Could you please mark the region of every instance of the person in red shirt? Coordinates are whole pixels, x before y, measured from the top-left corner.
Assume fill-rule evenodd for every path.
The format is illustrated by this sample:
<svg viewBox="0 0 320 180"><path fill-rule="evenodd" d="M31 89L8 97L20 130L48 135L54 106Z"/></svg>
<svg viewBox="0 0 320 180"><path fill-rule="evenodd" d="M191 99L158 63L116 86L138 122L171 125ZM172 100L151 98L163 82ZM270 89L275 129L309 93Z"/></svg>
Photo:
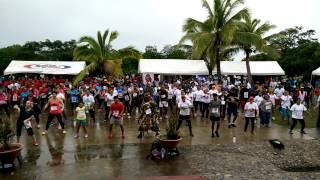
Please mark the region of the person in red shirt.
<svg viewBox="0 0 320 180"><path fill-rule="evenodd" d="M14 107L14 105L20 105L20 94L19 90L17 90L15 86L14 86L11 91L11 96L10 98L12 107Z"/></svg>
<svg viewBox="0 0 320 180"><path fill-rule="evenodd" d="M64 123L62 119L62 113L64 105L63 101L58 98L57 97L57 92L53 91L52 94L52 98L51 96L48 102L44 108L45 111L49 106L49 113L47 122L46 126L45 131L42 132L42 135L46 135L51 123L55 116L56 118L57 116L58 121L60 124L62 129L63 129L62 133L65 134L66 134L66 132L64 128Z"/></svg>
<svg viewBox="0 0 320 180"><path fill-rule="evenodd" d="M109 116L110 121L109 134L109 138L112 138L112 128L113 124L117 124L120 125L121 130L122 134L122 138L125 138L124 134L123 119L124 106L119 100L117 96L114 97L114 102L111 104Z"/></svg>

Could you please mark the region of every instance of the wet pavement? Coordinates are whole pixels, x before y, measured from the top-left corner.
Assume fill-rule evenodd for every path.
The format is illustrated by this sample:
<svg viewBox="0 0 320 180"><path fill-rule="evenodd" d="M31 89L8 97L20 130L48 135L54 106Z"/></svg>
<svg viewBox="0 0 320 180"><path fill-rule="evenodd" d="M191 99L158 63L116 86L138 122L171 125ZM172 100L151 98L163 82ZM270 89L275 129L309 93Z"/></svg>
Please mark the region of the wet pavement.
<svg viewBox="0 0 320 180"><path fill-rule="evenodd" d="M183 154L173 161L167 160L156 162L145 159L150 150L150 145L154 139L153 134L147 135L141 140L136 138L138 125L135 119L125 119L124 125L126 138L122 140L119 126L114 126L113 135L113 139L108 139L107 134L107 123L102 120L103 114L98 113L101 120L99 124L96 128L89 128L89 138L83 138L83 133L80 129L80 138L74 139L74 129L71 122L67 126L67 134L63 135L60 129L53 126L49 129L48 135L44 136L41 135L42 130L34 129L36 135L40 144L38 147L33 146L31 140L23 130L21 141L25 146L22 152L22 156L25 163L12 174L0 175L1 179L57 179L57 177L64 179L113 179L117 177L127 178L151 176L161 176L202 175L192 171L189 164ZM307 135L302 135L297 131L290 135L287 128L275 124L270 128L256 128L254 135L243 132L243 117L237 120L237 128L227 128L228 123L224 120L221 126L219 138L211 138L211 125L210 120L199 118L192 120L194 137L189 137L187 125L183 124L180 130L183 141L178 145L183 146L234 144L243 144L255 142L264 142L270 139L279 139L285 141L303 140L308 141L319 137L319 131L313 130L307 130ZM165 129L166 120L163 120L160 125L163 134ZM41 115L42 123L43 128L46 120L46 115ZM15 120L16 116L11 118Z"/></svg>

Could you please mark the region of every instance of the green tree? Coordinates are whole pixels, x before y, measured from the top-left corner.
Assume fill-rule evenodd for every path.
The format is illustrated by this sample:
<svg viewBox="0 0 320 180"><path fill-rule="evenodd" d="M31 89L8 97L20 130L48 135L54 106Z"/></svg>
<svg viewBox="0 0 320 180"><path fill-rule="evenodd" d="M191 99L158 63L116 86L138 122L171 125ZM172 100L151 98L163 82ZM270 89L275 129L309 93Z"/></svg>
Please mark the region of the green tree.
<svg viewBox="0 0 320 180"><path fill-rule="evenodd" d="M202 0L203 7L207 10L208 16L203 22L190 18L187 19L183 27L185 34L180 40L180 44L190 39L193 45L192 53L192 57L196 59L203 59L207 64L208 69L210 74L212 74L212 71L216 63L217 69L217 73L220 81L221 77L220 63L222 55L220 51L226 50L233 40L240 20L244 17L248 15L248 9L244 8L237 10L244 2L243 0L213 0L213 7L210 6L207 0Z"/></svg>
<svg viewBox="0 0 320 180"><path fill-rule="evenodd" d="M256 19L252 19L251 16L245 16L243 21L239 22L237 33L236 31L237 36L235 36L234 43L238 45L242 51L244 51L246 57L245 58L248 80L251 85L251 87L254 87L254 85L251 73L250 62L249 64L250 56L251 54L257 51L263 52L271 55L272 56L277 56L278 54L275 49L274 49L268 45L268 39L275 35L273 35L266 37L265 37L267 32L268 33L271 29L275 28L275 26L270 24L271 23L265 23L261 24L261 20Z"/></svg>
<svg viewBox="0 0 320 180"><path fill-rule="evenodd" d="M156 46L151 46L149 45L145 47L145 51L143 55L143 58L146 59L163 59L163 56L161 52L159 52Z"/></svg>
<svg viewBox="0 0 320 180"><path fill-rule="evenodd" d="M280 58L275 58L269 54L258 54L250 57L250 60L253 61L257 60L261 61L273 59L278 61L280 65L284 70L289 77L298 76L303 76L304 80L306 81L310 80L311 72L320 66L320 44L314 36L316 32L313 30L309 30L303 31L303 27L294 27L282 31L269 39L270 45L276 48L280 53Z"/></svg>
<svg viewBox="0 0 320 180"><path fill-rule="evenodd" d="M311 30L303 31L303 27L299 26L297 26L295 27L286 29L278 33L278 35L270 39L270 44L280 50L284 53L289 50L293 48L297 48L300 45L311 42L317 42L318 40L312 36L316 35L314 34L316 33L315 30L309 29Z"/></svg>
<svg viewBox="0 0 320 180"><path fill-rule="evenodd" d="M191 57L192 50L189 45L189 47L184 45L185 46L173 45L175 46L167 45L161 50L161 54L163 55L163 58L170 59L190 59Z"/></svg>
<svg viewBox="0 0 320 180"><path fill-rule="evenodd" d="M85 36L81 37L79 41L79 45L75 48L73 54L75 60L85 60L88 64L84 70L79 73L74 80L74 84L78 84L89 72L98 72L105 73L116 76L120 76L122 73L122 59L125 58L132 57L136 58L140 58L141 56L140 52L134 48L129 46L129 47L117 50L113 49L111 44L119 35L117 31L112 31L109 35L109 30L106 30L102 35L100 31L97 32L97 41L93 37Z"/></svg>

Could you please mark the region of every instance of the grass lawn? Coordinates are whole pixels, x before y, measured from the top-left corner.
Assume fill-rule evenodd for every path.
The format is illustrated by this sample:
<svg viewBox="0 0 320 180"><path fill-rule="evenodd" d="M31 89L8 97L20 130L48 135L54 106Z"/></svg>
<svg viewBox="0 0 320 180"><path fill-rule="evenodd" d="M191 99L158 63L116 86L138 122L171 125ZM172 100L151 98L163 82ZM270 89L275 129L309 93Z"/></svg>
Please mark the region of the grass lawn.
<svg viewBox="0 0 320 180"><path fill-rule="evenodd" d="M306 128L316 128L316 124L318 115L318 109L314 110L312 105L311 107L308 111L304 113L304 116L306 124ZM276 110L274 117L275 117L275 120L272 121L273 123L284 126L289 127L287 121L283 122L281 119L281 115L279 111L280 110ZM300 125L298 121L296 128L300 128Z"/></svg>

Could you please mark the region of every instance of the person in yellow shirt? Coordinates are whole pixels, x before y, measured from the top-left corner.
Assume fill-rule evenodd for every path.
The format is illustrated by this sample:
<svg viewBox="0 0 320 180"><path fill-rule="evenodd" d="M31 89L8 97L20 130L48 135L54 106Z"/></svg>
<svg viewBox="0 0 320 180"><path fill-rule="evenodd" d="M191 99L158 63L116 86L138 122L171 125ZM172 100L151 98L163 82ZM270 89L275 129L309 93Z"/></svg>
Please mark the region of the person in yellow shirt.
<svg viewBox="0 0 320 180"><path fill-rule="evenodd" d="M76 125L76 135L73 137L77 138L79 137L79 133L80 127L82 127L84 131L85 135L84 137L87 138L88 136L86 128L87 120L86 109L83 103L84 102L80 102L78 106L75 110L77 124Z"/></svg>

